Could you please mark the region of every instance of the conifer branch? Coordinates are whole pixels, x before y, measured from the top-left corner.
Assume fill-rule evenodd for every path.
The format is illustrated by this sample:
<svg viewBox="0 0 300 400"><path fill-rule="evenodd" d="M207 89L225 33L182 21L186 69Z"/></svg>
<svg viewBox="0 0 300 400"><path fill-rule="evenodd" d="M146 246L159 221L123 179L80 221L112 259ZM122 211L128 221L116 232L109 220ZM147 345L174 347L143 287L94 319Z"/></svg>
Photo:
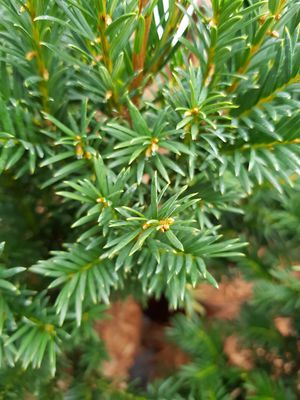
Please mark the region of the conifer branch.
<svg viewBox="0 0 300 400"><path fill-rule="evenodd" d="M0 398L87 398L150 399L264 398L296 400L298 357L289 350L299 345L298 320L300 282L298 278L300 180L299 67L299 0L246 1L242 0L181 1L149 0L29 0L24 4L19 0L0 0L0 113ZM131 295L140 311L155 299L164 299L172 313L180 310L167 333L188 355L186 363L165 380L147 384L142 397L130 393L130 381L123 391L115 391L109 379L104 378L105 345L96 328L112 303ZM222 299L222 304L232 304L243 286L250 287L251 301L236 314L234 322L207 320L204 311L215 312L200 296L209 286L213 298L230 294L230 301ZM239 335L251 357L246 375L243 365L232 365L234 351L229 347ZM290 326L288 336L282 335L275 325L278 315L288 317ZM239 275L237 290L229 290L233 275ZM189 18L189 25L180 24Z"/></svg>
<svg viewBox="0 0 300 400"><path fill-rule="evenodd" d="M250 45L247 55L242 65L238 68L237 74L242 75L246 74L250 66L252 60L259 51L260 51L261 47L267 36L274 37L278 37L278 32L272 30L281 17L281 14L286 4L287 0L279 0L277 9L274 14L266 14L259 19L260 26L260 30L264 33L258 37L260 38ZM226 89L227 93L232 93L236 91L240 83L240 79L237 77L235 77L232 82L230 86Z"/></svg>
<svg viewBox="0 0 300 400"><path fill-rule="evenodd" d="M249 115L254 107L259 109L263 108L264 104L272 102L276 97L279 93L283 91L292 85L300 82L300 75L299 73L294 76L295 77L290 78L290 80L274 90L273 93L272 93L265 97L260 98L257 103L253 105L250 109L246 109L246 110L239 114L239 117L243 117Z"/></svg>

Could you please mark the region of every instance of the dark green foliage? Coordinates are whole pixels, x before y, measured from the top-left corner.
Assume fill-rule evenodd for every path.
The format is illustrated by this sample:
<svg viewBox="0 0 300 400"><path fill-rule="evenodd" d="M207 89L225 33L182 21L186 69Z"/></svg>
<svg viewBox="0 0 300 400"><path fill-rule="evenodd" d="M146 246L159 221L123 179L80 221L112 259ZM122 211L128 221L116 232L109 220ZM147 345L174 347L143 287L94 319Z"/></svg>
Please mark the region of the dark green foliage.
<svg viewBox="0 0 300 400"><path fill-rule="evenodd" d="M300 3L296 0L213 0L209 2L146 0L27 0L0 0L0 235L2 258L0 269L0 399L32 398L41 399L233 399L296 399L299 358L292 349L299 345L299 254L300 198L299 194L300 148L299 100L300 78L300 52L299 37ZM169 378L151 384L145 393L133 387L125 391L114 389L101 373L101 363L106 357L103 343L94 329L94 322L104 317L111 301L130 294L145 306L149 298L165 296L171 309L182 308L186 313L175 318L168 336L190 355L190 362ZM234 323L210 322L196 315L194 288L205 281L217 288L221 274L230 274L243 270L244 278L254 282L254 295ZM260 346L282 359L292 352L291 371L274 379L271 362L255 358L252 372L229 364L223 349L223 341L229 334L237 334L253 352ZM291 318L293 328L290 337L282 337L273 322L279 316Z"/></svg>

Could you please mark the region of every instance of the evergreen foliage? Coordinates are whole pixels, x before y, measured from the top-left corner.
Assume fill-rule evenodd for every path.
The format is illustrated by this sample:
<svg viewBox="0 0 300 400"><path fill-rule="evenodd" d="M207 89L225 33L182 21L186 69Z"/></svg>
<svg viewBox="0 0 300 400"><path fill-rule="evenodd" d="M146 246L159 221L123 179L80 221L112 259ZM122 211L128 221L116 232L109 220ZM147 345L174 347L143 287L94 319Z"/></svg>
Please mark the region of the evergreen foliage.
<svg viewBox="0 0 300 400"><path fill-rule="evenodd" d="M114 0L0 0L0 229L1 253L0 280L0 399L7 399L113 399L297 399L297 369L300 361L295 349L300 343L299 332L300 282L298 277L300 209L300 126L299 122L300 60L299 30L300 4L298 0L214 0L210 1ZM147 389L116 390L101 374L101 363L106 357L104 346L94 329L94 322L104 317L111 301L129 294L145 305L149 298L165 296L171 309L183 309L187 313L175 317L167 335L190 355L190 362L171 377L150 384ZM237 270L255 285L253 298L234 323L208 322L194 310L194 287L206 281L217 289L220 276ZM255 352L259 347L279 358L292 357L289 372L273 380L272 361L258 358L251 372L230 365L222 349L224 336L237 333L245 345ZM275 329L274 320L278 316L290 317L293 322L292 337L284 337ZM62 390L59 384L62 380L68 383Z"/></svg>

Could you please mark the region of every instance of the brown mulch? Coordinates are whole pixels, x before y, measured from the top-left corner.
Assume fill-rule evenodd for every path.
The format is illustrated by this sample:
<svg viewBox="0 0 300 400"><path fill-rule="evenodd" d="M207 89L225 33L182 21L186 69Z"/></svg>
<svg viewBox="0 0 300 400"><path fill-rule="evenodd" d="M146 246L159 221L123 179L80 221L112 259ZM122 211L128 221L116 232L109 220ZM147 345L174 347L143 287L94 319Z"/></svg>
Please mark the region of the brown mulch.
<svg viewBox="0 0 300 400"><path fill-rule="evenodd" d="M130 297L123 301L117 301L112 304L108 312L108 319L97 322L96 328L105 343L109 359L102 364L102 371L105 377L113 379L116 382L122 382L127 380L129 376L129 371L134 362L136 356L140 346L142 327L142 312L141 307Z"/></svg>
<svg viewBox="0 0 300 400"><path fill-rule="evenodd" d="M233 320L239 315L242 304L251 298L252 292L252 283L246 281L240 277L237 276L230 280L226 277L222 278L218 290L209 284L203 284L198 286L193 292L196 299L204 306L207 317L225 320Z"/></svg>
<svg viewBox="0 0 300 400"><path fill-rule="evenodd" d="M97 323L96 328L105 343L109 359L103 363L101 369L104 376L113 380L115 386L122 388L126 386L126 381L136 379L142 386L146 385L149 381L155 378L160 377L172 372L180 366L188 361L188 357L178 348L166 341L165 334L166 323L162 322L158 323L149 318L144 316L140 305L130 297L127 300L114 302L108 312L108 318Z"/></svg>
<svg viewBox="0 0 300 400"><path fill-rule="evenodd" d="M141 386L145 387L148 382L156 378L165 376L173 372L182 365L189 362L188 356L173 344L166 340L165 333L165 328L169 326L170 313L165 319L166 310L162 309L160 304L156 304L154 315L146 315L139 304L131 297L124 301L118 301L112 304L107 319L96 324L96 328L106 345L109 359L102 364L103 375L111 379L117 387L125 387L128 381L136 381ZM223 277L218 290L207 284L200 284L193 292L195 300L201 307L208 319L234 320L238 317L242 305L252 297L252 284L244 280L239 276L230 279ZM239 338L235 334L224 338L224 352L228 359L228 363L239 367L245 370L253 369L255 355L252 350L244 348ZM274 321L275 326L282 336L289 336L294 334L292 319L278 316ZM278 358L274 358L279 365ZM160 319L163 314L164 318Z"/></svg>
<svg viewBox="0 0 300 400"><path fill-rule="evenodd" d="M169 323L165 321L157 321L144 315L140 305L130 296L127 300L114 302L108 312L108 318L97 323L96 328L105 343L109 358L102 366L103 375L114 381L117 386L124 386L128 380L136 379L140 381L141 385L146 385L148 381L171 373L179 367L189 361L188 356L175 346L167 341L165 337L165 329ZM231 280L222 279L218 290L207 284L203 284L194 290L195 299L204 306L208 318L216 318L230 320L236 318L239 313L241 305L251 297L252 285L241 278L237 277ZM249 369L251 365L251 359L247 349L241 349L237 338L232 336L226 339L224 345L224 351L228 355L230 363Z"/></svg>

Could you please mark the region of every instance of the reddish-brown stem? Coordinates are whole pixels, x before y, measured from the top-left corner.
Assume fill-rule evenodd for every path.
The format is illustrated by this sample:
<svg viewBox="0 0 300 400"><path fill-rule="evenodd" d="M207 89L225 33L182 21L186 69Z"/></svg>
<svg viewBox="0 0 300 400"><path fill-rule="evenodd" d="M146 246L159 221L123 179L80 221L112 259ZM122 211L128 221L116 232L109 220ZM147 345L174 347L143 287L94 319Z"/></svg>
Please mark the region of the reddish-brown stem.
<svg viewBox="0 0 300 400"><path fill-rule="evenodd" d="M144 76L144 68L146 53L149 34L151 25L152 15L151 13L150 15L146 16L145 21L145 29L141 47L140 51L137 53L133 52L133 65L134 71L138 73L131 85L131 89L135 89L140 86ZM146 5L148 2L148 0L140 0L139 3L139 13L141 13L143 9Z"/></svg>

